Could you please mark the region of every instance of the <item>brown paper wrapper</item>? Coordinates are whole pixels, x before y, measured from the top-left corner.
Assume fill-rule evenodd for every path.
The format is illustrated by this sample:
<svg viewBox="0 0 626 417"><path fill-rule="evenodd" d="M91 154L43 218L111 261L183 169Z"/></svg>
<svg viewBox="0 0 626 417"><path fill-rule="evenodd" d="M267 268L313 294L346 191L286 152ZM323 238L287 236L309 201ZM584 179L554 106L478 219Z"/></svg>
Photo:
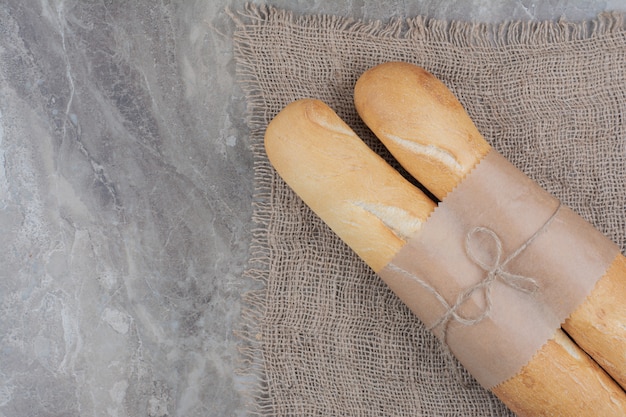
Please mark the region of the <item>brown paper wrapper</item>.
<svg viewBox="0 0 626 417"><path fill-rule="evenodd" d="M585 299L619 252L619 248L587 222L550 195L493 149L464 180L444 199L421 229L379 274L404 303L436 334L482 386L489 389L514 376L554 334L561 324Z"/></svg>

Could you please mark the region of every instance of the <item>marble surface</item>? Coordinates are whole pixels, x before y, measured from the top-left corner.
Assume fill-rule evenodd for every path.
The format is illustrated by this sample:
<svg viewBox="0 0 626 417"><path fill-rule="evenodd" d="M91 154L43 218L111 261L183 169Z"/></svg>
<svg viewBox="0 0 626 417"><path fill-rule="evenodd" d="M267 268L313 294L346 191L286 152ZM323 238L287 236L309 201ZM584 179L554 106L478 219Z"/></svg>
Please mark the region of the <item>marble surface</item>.
<svg viewBox="0 0 626 417"><path fill-rule="evenodd" d="M0 416L247 416L244 379L236 375L238 337L233 333L242 307L241 294L258 284L243 279L251 233L252 161L244 119L246 103L235 78L232 44L234 25L224 9L238 10L245 2L232 0L165 0L155 1L1 0L0 11ZM510 19L589 18L604 10L626 10L624 1L516 1L459 0L443 3L436 0L386 1L276 0L269 3L304 13L328 13L375 20L419 14L446 19L470 19L493 22Z"/></svg>

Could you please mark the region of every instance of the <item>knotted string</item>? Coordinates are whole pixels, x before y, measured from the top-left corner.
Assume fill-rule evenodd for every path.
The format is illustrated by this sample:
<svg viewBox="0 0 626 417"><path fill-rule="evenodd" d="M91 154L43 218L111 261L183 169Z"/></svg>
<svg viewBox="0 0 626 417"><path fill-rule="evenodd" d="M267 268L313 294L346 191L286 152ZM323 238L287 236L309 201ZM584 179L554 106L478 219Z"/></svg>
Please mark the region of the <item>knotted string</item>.
<svg viewBox="0 0 626 417"><path fill-rule="evenodd" d="M491 229L481 226L475 227L466 234L465 245L465 251L469 259L486 272L485 278L458 294L455 302L452 306L436 289L427 282L414 274L392 263L388 264L388 268L416 282L435 297L447 311L432 325L427 328L433 330L438 327L443 327L443 342L446 347L447 330L450 322L455 321L463 325L469 326L477 324L490 315L492 308L492 302L491 293L493 285L497 280L510 287L525 294L535 294L539 289L539 285L534 278L516 274L506 271L505 267L529 247L537 237L541 235L550 225L554 220L561 207L560 202L552 215L537 231L502 262L503 252L502 241L498 235ZM496 251L494 259L489 263L483 261L477 256L472 247L471 242L480 233L486 234L495 245ZM485 307L474 316L464 316L458 311L472 296L476 291L484 291Z"/></svg>
<svg viewBox="0 0 626 417"><path fill-rule="evenodd" d="M465 245L465 251L468 258L486 272L485 278L471 286L457 295L456 302L452 305L432 286L426 281L412 273L392 263L388 264L388 268L416 282L435 297L447 311L434 323L427 328L431 331L438 327L442 327L443 335L441 339L444 356L450 364L456 379L463 386L469 385L461 370L456 363L447 341L448 326L452 320L464 325L469 326L477 324L490 315L492 308L491 290L494 283L499 280L504 284L523 293L532 295L539 290L539 285L534 278L508 272L505 267L527 249L537 237L545 231L555 219L561 207L560 202L555 210L546 222L528 239L510 255L502 261L504 251L501 239L493 230L482 226L475 227L466 234ZM472 240L480 233L486 234L495 246L495 256L491 263L485 262L478 257L471 244ZM463 304L469 300L474 293L481 290L484 292L485 306L476 316L463 316L459 311Z"/></svg>

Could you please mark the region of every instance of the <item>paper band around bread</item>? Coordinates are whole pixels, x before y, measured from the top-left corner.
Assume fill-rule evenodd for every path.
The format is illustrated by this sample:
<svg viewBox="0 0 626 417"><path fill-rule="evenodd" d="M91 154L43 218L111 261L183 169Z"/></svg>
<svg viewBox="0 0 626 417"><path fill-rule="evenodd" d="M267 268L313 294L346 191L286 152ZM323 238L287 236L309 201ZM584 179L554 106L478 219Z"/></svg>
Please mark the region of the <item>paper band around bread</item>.
<svg viewBox="0 0 626 417"><path fill-rule="evenodd" d="M563 206L493 149L443 201L419 230L379 274L421 320L441 338L465 367L485 388L490 389L515 376L552 337L561 324L587 297L618 252L618 247L569 209Z"/></svg>

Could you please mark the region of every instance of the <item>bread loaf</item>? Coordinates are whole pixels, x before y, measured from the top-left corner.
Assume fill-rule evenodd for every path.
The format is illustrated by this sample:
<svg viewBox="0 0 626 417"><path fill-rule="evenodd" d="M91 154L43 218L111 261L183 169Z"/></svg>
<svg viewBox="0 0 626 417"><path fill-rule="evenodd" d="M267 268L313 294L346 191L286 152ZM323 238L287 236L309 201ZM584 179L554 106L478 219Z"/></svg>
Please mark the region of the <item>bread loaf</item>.
<svg viewBox="0 0 626 417"><path fill-rule="evenodd" d="M265 148L270 161L279 174L313 211L375 271L382 269L428 217L435 205L423 192L411 184L374 152L326 105L320 101L307 99L293 102L281 111L268 126L265 136Z"/></svg>
<svg viewBox="0 0 626 417"><path fill-rule="evenodd" d="M423 69L407 63L392 62L380 65L364 73L355 85L355 105L363 120L405 168L438 198L443 199L488 152L490 147L475 127L459 102L443 83ZM615 379L626 388L626 301L626 259L620 253L586 300L563 324L563 329Z"/></svg>
<svg viewBox="0 0 626 417"><path fill-rule="evenodd" d="M563 329L620 384L626 390L626 257L620 254L615 259L604 276L597 283L592 292L584 303L580 305L562 325Z"/></svg>
<svg viewBox="0 0 626 417"><path fill-rule="evenodd" d="M268 126L265 137L265 145L270 161L280 175L303 200L369 265L377 272L387 265L412 234L417 233L435 207L435 203L402 177L383 160L369 149L347 125L321 101L307 99L294 102L281 111ZM496 394L520 416L626 416L626 397L623 391L583 352L559 330L519 375L501 386Z"/></svg>
<svg viewBox="0 0 626 417"><path fill-rule="evenodd" d="M566 334L559 330L555 335L516 376L495 387L492 391L514 412L520 417L560 417L575 416L579 417L604 416L624 416L626 412L625 394L615 382L604 372L600 366L575 344ZM557 376L552 375L556 368L561 373ZM585 379L579 379L579 375L585 375Z"/></svg>

